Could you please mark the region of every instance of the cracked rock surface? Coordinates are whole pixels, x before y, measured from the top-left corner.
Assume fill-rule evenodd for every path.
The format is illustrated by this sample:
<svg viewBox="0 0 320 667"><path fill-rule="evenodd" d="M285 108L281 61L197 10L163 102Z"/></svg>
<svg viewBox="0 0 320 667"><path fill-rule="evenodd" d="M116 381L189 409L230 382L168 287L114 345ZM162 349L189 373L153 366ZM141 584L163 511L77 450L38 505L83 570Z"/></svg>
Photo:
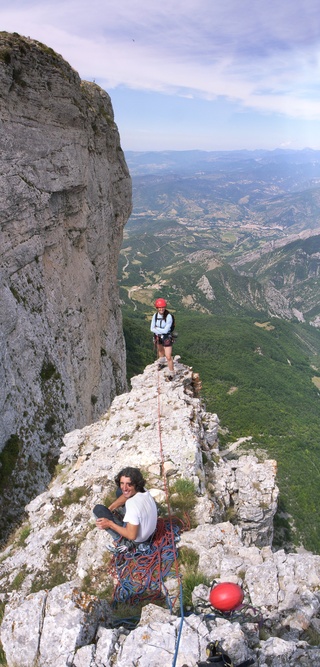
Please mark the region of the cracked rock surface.
<svg viewBox="0 0 320 667"><path fill-rule="evenodd" d="M92 516L92 507L114 491L114 477L125 464L142 468L148 478L147 486L159 503L165 498L159 443L159 425L161 431L164 473L169 484L179 478L193 480L197 495L195 527L182 533L178 549L191 548L199 557L199 570L212 582L230 581L242 586L247 613L243 616L221 617L208 604L210 588L205 583L195 587L192 594L194 609L183 621L176 665L194 667L206 657L205 649L208 641L218 641L235 664L253 658L257 667L309 667L320 664L320 649L310 641L320 631L320 557L302 550L293 554L272 550L272 519L277 505L276 466L274 461L260 461L252 453L229 460L218 452L218 416L207 412L198 395L193 371L175 356L175 380L167 383L164 371L158 372L156 362L145 368L144 373L132 379L132 390L115 398L109 410L95 423L66 434L60 457L58 473L48 489L27 505L28 521L1 554L0 589L4 613L0 634L8 665L59 667L160 667L172 667L181 623L178 606L171 612L151 604L144 606L139 624L133 631L114 625L111 605L113 580L106 544L111 540L106 533L96 529ZM175 579L168 579L168 589L177 592ZM94 594L86 592L88 581L97 590ZM232 523L227 519L231 504L233 511Z"/></svg>
<svg viewBox="0 0 320 667"><path fill-rule="evenodd" d="M4 486L0 508L0 525L2 534L17 517L23 505L47 486L64 433L91 422L109 406L114 396L126 389L125 351L117 282L117 267L124 226L131 212L131 181L125 161L109 95L95 84L83 81L62 57L46 46L28 38L2 32L0 36L0 194L1 212L0 245L1 249L0 282L0 451L5 447L12 452L15 486L13 494L11 480Z"/></svg>

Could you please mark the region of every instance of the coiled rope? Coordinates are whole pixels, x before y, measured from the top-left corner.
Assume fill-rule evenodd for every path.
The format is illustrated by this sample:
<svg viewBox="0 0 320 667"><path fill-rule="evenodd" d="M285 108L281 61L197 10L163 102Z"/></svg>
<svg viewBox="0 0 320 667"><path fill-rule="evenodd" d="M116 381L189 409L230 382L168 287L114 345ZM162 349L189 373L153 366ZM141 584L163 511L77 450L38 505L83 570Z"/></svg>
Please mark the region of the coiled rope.
<svg viewBox="0 0 320 667"><path fill-rule="evenodd" d="M164 579L171 573L173 565L177 557L176 541L178 541L181 530L187 527L176 517L169 519L159 517L155 535L147 550L141 553L137 551L131 551L114 555L110 566L117 581L113 596L113 604L128 602L133 606L144 600L152 601L164 597L171 612L176 600L171 599L166 587Z"/></svg>
<svg viewBox="0 0 320 667"><path fill-rule="evenodd" d="M178 565L178 554L176 545L181 531L190 529L188 517L184 521L172 515L169 500L169 491L165 472L161 422L161 406L160 373L157 373L157 416L161 471L166 499L168 516L164 518L158 517L156 532L149 546L141 554L138 550L114 555L111 561L110 568L116 582L113 597L113 605L115 606L119 603L129 603L135 605L146 600L151 602L161 598L165 599L171 614L179 596L181 619L172 666L175 667L177 658L184 617L182 583ZM175 576L178 583L179 592L172 600L164 581L167 576ZM132 618L127 623L132 626L136 624ZM126 624L123 618L120 624Z"/></svg>

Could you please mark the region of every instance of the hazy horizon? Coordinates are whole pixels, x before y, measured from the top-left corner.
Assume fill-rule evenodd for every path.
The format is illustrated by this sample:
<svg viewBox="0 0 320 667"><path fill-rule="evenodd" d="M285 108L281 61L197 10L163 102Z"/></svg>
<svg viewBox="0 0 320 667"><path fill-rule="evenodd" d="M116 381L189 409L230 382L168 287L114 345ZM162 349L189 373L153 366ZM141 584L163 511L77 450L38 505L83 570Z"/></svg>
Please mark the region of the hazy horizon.
<svg viewBox="0 0 320 667"><path fill-rule="evenodd" d="M124 150L140 151L183 150L209 150L220 151L289 148L302 150L306 147L320 149L320 14L317 0L297 0L294 4L288 0L270 0L266 3L249 0L175 0L150 1L140 0L92 0L89 5L83 0L11 0L10 4L0 3L1 30L18 33L44 43L63 56L84 80L94 81L110 94Z"/></svg>

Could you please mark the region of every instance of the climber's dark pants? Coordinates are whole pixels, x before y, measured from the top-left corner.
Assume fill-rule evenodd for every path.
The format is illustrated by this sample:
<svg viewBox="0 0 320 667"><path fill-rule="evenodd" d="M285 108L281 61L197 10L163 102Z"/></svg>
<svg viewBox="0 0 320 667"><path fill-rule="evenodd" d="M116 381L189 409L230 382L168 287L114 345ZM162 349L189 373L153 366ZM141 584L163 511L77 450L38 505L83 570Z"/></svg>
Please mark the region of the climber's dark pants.
<svg viewBox="0 0 320 667"><path fill-rule="evenodd" d="M126 522L124 522L120 517L125 515L125 507L119 507L115 512L113 512L103 505L99 504L93 508L93 514L96 519L101 518L106 518L112 521L116 524L120 526L126 526ZM150 545L154 536L155 531L145 542L138 543L127 539L120 536L117 532L110 528L107 528L106 531L112 536L113 540L119 541L123 544L124 542L130 548L145 545L145 546ZM122 493L120 489L117 489L116 496L119 497Z"/></svg>
<svg viewBox="0 0 320 667"><path fill-rule="evenodd" d="M116 524L120 526L125 526L126 524L121 517L123 517L125 513L125 507L120 507L116 510L116 514L103 505L99 504L93 508L93 514L96 519L101 518L106 518L112 521ZM120 534L110 528L107 528L106 531L111 535L114 540L120 540ZM123 494L120 489L117 489L116 498Z"/></svg>

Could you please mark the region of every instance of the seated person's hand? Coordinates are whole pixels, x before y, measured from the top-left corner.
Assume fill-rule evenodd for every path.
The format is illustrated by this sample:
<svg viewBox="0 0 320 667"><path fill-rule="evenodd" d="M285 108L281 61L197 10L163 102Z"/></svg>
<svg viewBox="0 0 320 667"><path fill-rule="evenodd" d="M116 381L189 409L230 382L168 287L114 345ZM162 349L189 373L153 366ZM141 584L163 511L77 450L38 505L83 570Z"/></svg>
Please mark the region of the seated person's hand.
<svg viewBox="0 0 320 667"><path fill-rule="evenodd" d="M112 522L108 519L103 517L102 518L96 519L96 524L97 528L101 530L104 529L109 528Z"/></svg>

